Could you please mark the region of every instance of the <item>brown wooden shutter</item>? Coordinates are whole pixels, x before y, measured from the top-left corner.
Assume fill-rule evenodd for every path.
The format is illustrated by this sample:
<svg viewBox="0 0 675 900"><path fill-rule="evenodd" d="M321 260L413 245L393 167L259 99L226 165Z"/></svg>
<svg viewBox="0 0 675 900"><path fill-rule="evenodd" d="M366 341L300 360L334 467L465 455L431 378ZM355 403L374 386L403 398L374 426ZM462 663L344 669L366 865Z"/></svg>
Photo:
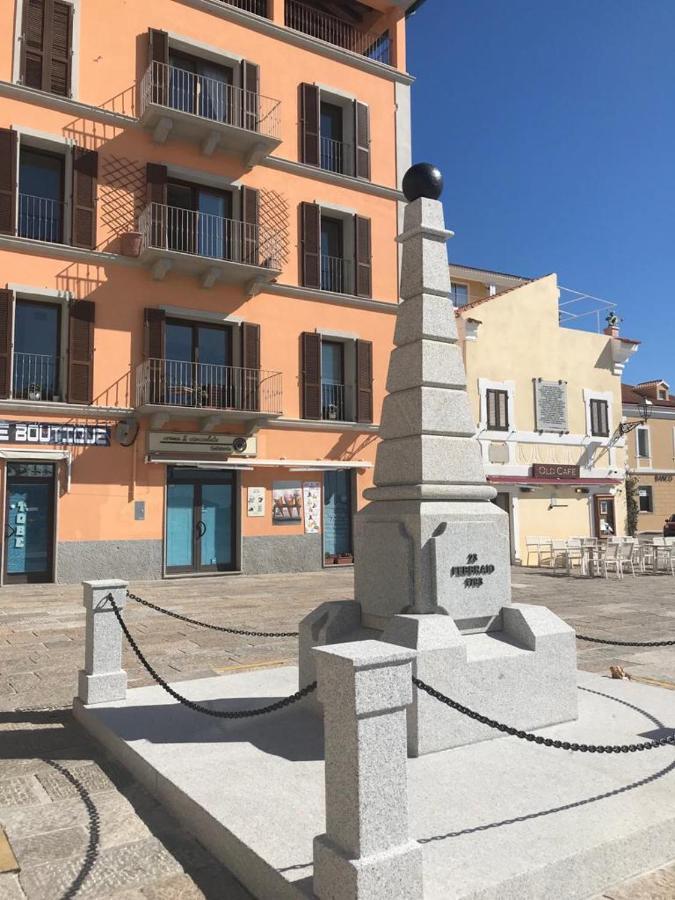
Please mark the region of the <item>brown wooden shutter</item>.
<svg viewBox="0 0 675 900"><path fill-rule="evenodd" d="M72 246L90 249L96 248L96 206L98 167L98 155L96 151L75 147L73 151L72 223Z"/></svg>
<svg viewBox="0 0 675 900"><path fill-rule="evenodd" d="M24 0L22 19L21 74L23 84L36 89L43 89L43 72L46 72L44 43L45 7L46 0Z"/></svg>
<svg viewBox="0 0 675 900"><path fill-rule="evenodd" d="M155 307L144 309L144 356L148 362L145 369L148 381L144 388L148 403L158 404L163 402L165 382L166 331L165 326L166 315L164 310Z"/></svg>
<svg viewBox="0 0 675 900"><path fill-rule="evenodd" d="M252 265L260 265L259 220L259 193L256 189L243 185L240 192L241 203L242 237L241 245L242 249L242 262ZM263 258L266 252L263 248Z"/></svg>
<svg viewBox="0 0 675 900"><path fill-rule="evenodd" d="M0 233L13 235L16 231L16 195L18 152L18 136L16 131L0 128Z"/></svg>
<svg viewBox="0 0 675 900"><path fill-rule="evenodd" d="M68 400L72 403L91 403L93 398L93 369L95 305L92 301L82 300L74 303L70 306L69 329L69 359Z"/></svg>
<svg viewBox="0 0 675 900"><path fill-rule="evenodd" d="M305 287L321 289L320 255L321 213L318 204L302 202L301 207L301 239L302 283Z"/></svg>
<svg viewBox="0 0 675 900"><path fill-rule="evenodd" d="M357 423L372 423L373 419L372 356L372 342L357 339L356 346L357 408L356 413Z"/></svg>
<svg viewBox="0 0 675 900"><path fill-rule="evenodd" d="M51 15L51 21L47 21L48 34L51 30L51 43L47 74L49 81L48 91L63 96L71 96L71 66L72 22L73 8L71 4L54 0Z"/></svg>
<svg viewBox="0 0 675 900"><path fill-rule="evenodd" d="M356 295L362 297L372 297L371 247L371 223L369 219L355 215L355 255L356 277Z"/></svg>
<svg viewBox="0 0 675 900"><path fill-rule="evenodd" d="M151 208L152 223L151 246L158 248L165 248L167 244L167 191L168 171L165 165L153 163L146 163L146 181L147 203L158 205Z"/></svg>
<svg viewBox="0 0 675 900"><path fill-rule="evenodd" d="M257 131L259 123L259 66L244 59L240 64L242 93L241 112L241 123L244 128L251 131Z"/></svg>
<svg viewBox="0 0 675 900"><path fill-rule="evenodd" d="M8 399L11 394L11 372L13 337L14 303L14 296L11 290L1 289L0 294L0 399Z"/></svg>
<svg viewBox="0 0 675 900"><path fill-rule="evenodd" d="M300 149L301 161L307 164L315 166L320 166L320 93L319 88L311 84L300 84L300 105L301 109L300 124Z"/></svg>
<svg viewBox="0 0 675 900"><path fill-rule="evenodd" d="M162 105L166 105L167 101L169 79L170 75L168 70L169 58L169 38L167 32L150 28L148 38L148 65L152 67L152 102Z"/></svg>
<svg viewBox="0 0 675 900"><path fill-rule="evenodd" d="M242 323L241 328L242 350L242 363L244 382L243 398L245 410L256 411L260 409L260 325L252 323Z"/></svg>
<svg viewBox="0 0 675 900"><path fill-rule="evenodd" d="M301 335L302 345L302 414L305 419L322 419L321 389L321 334L306 332Z"/></svg>
<svg viewBox="0 0 675 900"><path fill-rule="evenodd" d="M370 119L368 106L359 102L355 102L354 106L355 118L355 177L370 180L371 175L370 166Z"/></svg>

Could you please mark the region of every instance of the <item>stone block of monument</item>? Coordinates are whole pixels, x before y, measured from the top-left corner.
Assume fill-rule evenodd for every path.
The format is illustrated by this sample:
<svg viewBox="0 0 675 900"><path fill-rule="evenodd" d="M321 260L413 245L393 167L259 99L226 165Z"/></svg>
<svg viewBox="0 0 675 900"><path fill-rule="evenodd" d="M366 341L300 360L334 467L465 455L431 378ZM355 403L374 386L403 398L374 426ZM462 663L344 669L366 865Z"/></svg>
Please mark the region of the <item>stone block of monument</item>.
<svg viewBox="0 0 675 900"><path fill-rule="evenodd" d="M508 515L491 502L497 491L487 482L466 386L466 378L451 300L446 241L452 235L445 227L440 194L442 183L439 171L423 163L408 171L403 186L408 200L400 242L402 247L401 296L381 418L373 487L364 493L368 503L354 518L355 606L323 604L320 615L321 629L333 642L381 635L382 639L417 651L414 666L418 676L465 705L524 730L575 719L577 715L575 640L573 630L546 608L512 605ZM434 700L417 692L408 714L409 754L416 755L494 737L499 734L438 706ZM301 626L301 658L307 658L310 647L323 643L314 612ZM308 670L302 682L311 680Z"/></svg>

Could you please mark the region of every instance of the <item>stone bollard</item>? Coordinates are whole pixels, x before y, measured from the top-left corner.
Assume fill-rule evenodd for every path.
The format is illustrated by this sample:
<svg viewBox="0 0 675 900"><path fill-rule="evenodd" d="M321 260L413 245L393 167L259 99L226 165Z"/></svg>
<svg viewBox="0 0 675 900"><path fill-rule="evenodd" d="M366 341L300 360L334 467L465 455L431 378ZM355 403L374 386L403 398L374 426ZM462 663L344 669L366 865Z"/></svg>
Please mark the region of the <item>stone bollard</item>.
<svg viewBox="0 0 675 900"><path fill-rule="evenodd" d="M314 839L314 893L321 900L417 900L423 896L422 865L422 847L410 838L408 818L406 708L412 701L412 663L414 653L380 641L367 640L317 648L313 651L316 661L319 699L324 708L325 758L326 833Z"/></svg>
<svg viewBox="0 0 675 900"><path fill-rule="evenodd" d="M122 666L122 646L124 637L116 617L107 597L111 593L119 609L124 608L128 583L120 579L83 582L84 592L83 604L86 610L85 669L79 672L78 687L78 696L81 702L86 705L125 699L127 686L127 675Z"/></svg>

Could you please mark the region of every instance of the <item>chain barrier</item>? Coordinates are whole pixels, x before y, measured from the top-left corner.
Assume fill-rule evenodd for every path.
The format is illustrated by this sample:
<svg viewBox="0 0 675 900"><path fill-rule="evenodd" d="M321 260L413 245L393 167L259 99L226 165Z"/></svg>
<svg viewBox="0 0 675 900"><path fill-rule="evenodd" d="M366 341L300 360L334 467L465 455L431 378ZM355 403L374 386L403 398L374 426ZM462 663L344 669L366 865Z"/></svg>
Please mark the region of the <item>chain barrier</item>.
<svg viewBox="0 0 675 900"><path fill-rule="evenodd" d="M224 711L209 708L188 699L177 692L157 673L146 659L126 626L120 610L111 593L107 598L111 604L113 611L124 634L138 660L155 682L177 701L191 710L217 718L226 719L238 719L257 716L276 711L293 704L316 690L317 682L313 682L291 695L266 706L250 710Z"/></svg>
<svg viewBox="0 0 675 900"><path fill-rule="evenodd" d="M215 631L242 636L279 638L292 637L297 637L300 632L266 632L238 629L201 622L173 611L168 610L158 606L128 591L126 597L142 605L155 611L187 623Z"/></svg>
<svg viewBox="0 0 675 900"><path fill-rule="evenodd" d="M642 642L631 642L597 638L579 634L577 632L576 637L579 640L606 645L633 647L654 647L675 646L675 640Z"/></svg>
<svg viewBox="0 0 675 900"><path fill-rule="evenodd" d="M420 690L425 692L433 698L464 715L482 724L506 734L547 747L566 750L594 753L626 753L650 750L668 745L675 746L675 733L667 738L630 745L603 745L581 744L548 738L505 725L480 714L460 704L413 676L413 683Z"/></svg>

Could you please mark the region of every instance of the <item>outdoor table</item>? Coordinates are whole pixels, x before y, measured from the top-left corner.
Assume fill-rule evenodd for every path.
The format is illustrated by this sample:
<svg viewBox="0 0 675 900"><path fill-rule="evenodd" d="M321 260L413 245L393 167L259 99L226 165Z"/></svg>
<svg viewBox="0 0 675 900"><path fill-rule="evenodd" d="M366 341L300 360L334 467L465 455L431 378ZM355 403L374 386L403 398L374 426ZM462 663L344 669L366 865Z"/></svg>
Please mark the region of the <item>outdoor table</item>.
<svg viewBox="0 0 675 900"><path fill-rule="evenodd" d="M589 545L582 545L583 564L586 573L592 577L601 574L600 567L605 548L605 544Z"/></svg>

